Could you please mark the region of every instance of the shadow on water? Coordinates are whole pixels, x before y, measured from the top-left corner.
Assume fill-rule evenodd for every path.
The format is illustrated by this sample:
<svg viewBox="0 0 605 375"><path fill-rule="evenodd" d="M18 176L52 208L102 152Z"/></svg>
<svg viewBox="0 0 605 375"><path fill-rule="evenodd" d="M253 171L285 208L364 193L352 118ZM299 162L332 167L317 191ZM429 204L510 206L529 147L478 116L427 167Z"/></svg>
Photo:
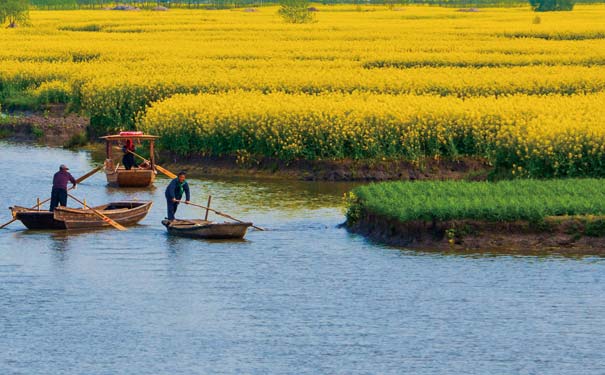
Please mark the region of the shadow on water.
<svg viewBox="0 0 605 375"><path fill-rule="evenodd" d="M338 207L342 205L342 196L359 183L333 182L311 182L292 180L277 181L273 180L234 178L222 177L209 180L188 179L192 192L192 199L199 203L206 203L207 195L212 195L214 200L219 198L223 201L228 200L235 204L247 207L259 207L263 209L282 209L287 210L310 209L318 209L328 207ZM168 184L168 180L164 178L158 178L155 184L163 187Z"/></svg>

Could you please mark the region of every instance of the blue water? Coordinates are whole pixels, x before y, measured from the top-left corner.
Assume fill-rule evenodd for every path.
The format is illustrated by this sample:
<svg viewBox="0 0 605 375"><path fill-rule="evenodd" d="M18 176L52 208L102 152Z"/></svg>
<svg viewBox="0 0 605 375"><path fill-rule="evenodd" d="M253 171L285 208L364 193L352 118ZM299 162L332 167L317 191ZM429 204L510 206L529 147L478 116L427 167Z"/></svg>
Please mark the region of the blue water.
<svg viewBox="0 0 605 375"><path fill-rule="evenodd" d="M102 173L82 184L75 194L93 205L124 198L153 199L157 202L149 216L138 226L123 232L108 230L72 234L26 231L19 222L0 232L0 374L404 374L605 374L605 260L598 258L529 257L452 254L408 251L376 245L336 227L344 220L339 201L347 186L306 183L242 180L190 180L196 201L203 202L211 192L215 207L271 229L265 232L251 231L244 242L211 242L167 237L159 221L165 216L162 198L165 180L157 180L155 191L107 189ZM69 163L75 176L92 169L90 156L83 152L0 144L0 167L5 178L0 182L0 208L14 204L29 205L48 195L50 177L60 163ZM182 206L177 217L200 217L202 211ZM10 219L8 210L4 210L0 222Z"/></svg>

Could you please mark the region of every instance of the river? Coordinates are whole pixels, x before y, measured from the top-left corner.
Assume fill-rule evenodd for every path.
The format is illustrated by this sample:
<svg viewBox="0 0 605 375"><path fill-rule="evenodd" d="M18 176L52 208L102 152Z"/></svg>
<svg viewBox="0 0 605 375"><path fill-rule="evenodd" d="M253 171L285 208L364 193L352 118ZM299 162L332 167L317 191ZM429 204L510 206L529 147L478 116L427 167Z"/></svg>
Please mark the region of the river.
<svg viewBox="0 0 605 375"><path fill-rule="evenodd" d="M214 207L269 229L265 232L250 231L245 242L212 242L168 237L160 222L165 215L163 188L168 180L157 179L155 189L129 190L108 188L101 172L83 183L73 194L93 205L120 199L154 199L155 205L145 220L125 232L111 230L77 233L27 231L18 221L0 232L0 374L321 374L605 374L605 259L594 257L579 258L456 254L408 251L374 244L337 227L344 220L340 199L349 186L341 184L230 179L189 179L195 201L204 202L210 192ZM51 176L62 162L68 164L76 177L94 166L89 153L5 143L0 143L0 202L2 223L10 218L9 205L30 205L49 195ZM180 206L177 217L200 217L202 210Z"/></svg>

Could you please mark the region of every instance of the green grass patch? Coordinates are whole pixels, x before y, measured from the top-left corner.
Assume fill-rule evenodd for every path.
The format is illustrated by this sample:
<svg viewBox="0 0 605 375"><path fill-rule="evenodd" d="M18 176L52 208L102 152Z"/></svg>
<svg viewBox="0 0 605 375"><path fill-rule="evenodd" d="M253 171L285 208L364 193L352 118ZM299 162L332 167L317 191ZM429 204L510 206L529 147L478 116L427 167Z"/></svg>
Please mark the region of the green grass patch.
<svg viewBox="0 0 605 375"><path fill-rule="evenodd" d="M0 125L0 139L4 139L7 138L12 135L12 131L3 127L1 122Z"/></svg>
<svg viewBox="0 0 605 375"><path fill-rule="evenodd" d="M567 41L582 40L605 39L605 32L597 31L589 31L587 32L550 32L552 33L544 32L507 32L500 34L505 37L514 39L521 38L532 38L548 40L563 40Z"/></svg>
<svg viewBox="0 0 605 375"><path fill-rule="evenodd" d="M33 110L37 109L39 105L38 98L30 92L23 89L15 85L2 85L0 82L0 103L3 109L8 111L15 110Z"/></svg>
<svg viewBox="0 0 605 375"><path fill-rule="evenodd" d="M366 185L353 189L353 195L349 197L347 216L349 223L360 217L360 212L377 214L404 222L418 221L477 220L496 222L507 222L521 220L539 223L549 216L600 215L605 214L605 185L602 179L565 179L561 180L521 180L503 181L495 183L485 182L450 181L389 182ZM604 232L602 222L594 222L588 232L595 234Z"/></svg>
<svg viewBox="0 0 605 375"><path fill-rule="evenodd" d="M59 27L58 29L62 31L86 32L98 32L103 30L103 25L97 24L84 24L80 25L67 25Z"/></svg>

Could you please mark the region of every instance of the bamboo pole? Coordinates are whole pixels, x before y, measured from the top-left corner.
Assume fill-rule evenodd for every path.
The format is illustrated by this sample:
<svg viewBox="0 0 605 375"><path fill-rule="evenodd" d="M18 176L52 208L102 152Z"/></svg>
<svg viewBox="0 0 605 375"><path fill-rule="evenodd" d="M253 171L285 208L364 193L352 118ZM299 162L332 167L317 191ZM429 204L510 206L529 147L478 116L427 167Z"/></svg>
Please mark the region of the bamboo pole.
<svg viewBox="0 0 605 375"><path fill-rule="evenodd" d="M126 151L130 153L144 161L148 163L153 167L168 177L172 179L173 179L177 177L177 175L166 169L157 164L153 163L142 156L130 150Z"/></svg>
<svg viewBox="0 0 605 375"><path fill-rule="evenodd" d="M227 214L218 211L208 207L196 204L189 202L190 203L184 202L185 204L191 205L200 208L206 209L216 214L230 219L240 223L248 223ZM260 231L264 231L266 230L262 228L254 225L250 225L254 228ZM178 202L182 202L184 201L176 201Z"/></svg>

